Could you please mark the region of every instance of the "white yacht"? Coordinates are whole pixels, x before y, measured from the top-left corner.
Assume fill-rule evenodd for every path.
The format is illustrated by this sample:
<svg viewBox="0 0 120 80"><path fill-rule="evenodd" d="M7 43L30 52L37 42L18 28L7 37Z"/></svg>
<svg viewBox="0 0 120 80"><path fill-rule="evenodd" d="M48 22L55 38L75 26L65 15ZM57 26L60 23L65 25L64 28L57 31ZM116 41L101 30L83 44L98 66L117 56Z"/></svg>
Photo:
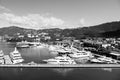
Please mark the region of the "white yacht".
<svg viewBox="0 0 120 80"><path fill-rule="evenodd" d="M24 60L21 55L19 51L18 51L16 47L15 46L15 50L12 52L10 52L10 56L12 60L13 64L20 63L24 61Z"/></svg>
<svg viewBox="0 0 120 80"><path fill-rule="evenodd" d="M16 48L29 48L30 46L29 47L30 42L24 41L20 42L17 42L16 46L18 47Z"/></svg>
<svg viewBox="0 0 120 80"><path fill-rule="evenodd" d="M112 59L108 57L102 56L100 57L91 59L91 62L94 63L102 63L113 64L117 64L118 63L117 60Z"/></svg>
<svg viewBox="0 0 120 80"><path fill-rule="evenodd" d="M2 50L0 50L0 64L4 64L4 54Z"/></svg>
<svg viewBox="0 0 120 80"><path fill-rule="evenodd" d="M117 60L115 60L109 57L103 56L101 57L98 58L98 59L107 63L117 63Z"/></svg>
<svg viewBox="0 0 120 80"><path fill-rule="evenodd" d="M4 54L2 50L0 50L0 58L3 58Z"/></svg>
<svg viewBox="0 0 120 80"><path fill-rule="evenodd" d="M73 52L73 54L69 54L70 57L74 59L75 59L76 62L81 63L85 63L92 58L93 58L93 56L91 52L85 51L84 50L77 52Z"/></svg>
<svg viewBox="0 0 120 80"><path fill-rule="evenodd" d="M93 63L104 63L104 61L102 61L96 58L94 58L90 60L92 64Z"/></svg>
<svg viewBox="0 0 120 80"><path fill-rule="evenodd" d="M67 56L59 56L52 59L44 60L42 60L48 63L49 64L76 64L76 62L74 60Z"/></svg>

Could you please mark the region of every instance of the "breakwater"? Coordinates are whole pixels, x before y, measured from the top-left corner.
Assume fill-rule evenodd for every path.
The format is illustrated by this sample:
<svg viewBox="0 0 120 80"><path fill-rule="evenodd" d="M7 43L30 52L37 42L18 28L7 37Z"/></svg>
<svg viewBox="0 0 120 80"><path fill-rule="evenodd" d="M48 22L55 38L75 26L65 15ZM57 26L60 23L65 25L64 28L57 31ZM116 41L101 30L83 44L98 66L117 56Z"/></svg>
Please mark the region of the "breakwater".
<svg viewBox="0 0 120 80"><path fill-rule="evenodd" d="M63 65L55 64L57 65L49 64L37 64L33 65L25 64L13 64L15 65L7 64L2 64L4 65L0 65L0 68L120 68L120 64L82 64L68 65L64 65L62 64Z"/></svg>

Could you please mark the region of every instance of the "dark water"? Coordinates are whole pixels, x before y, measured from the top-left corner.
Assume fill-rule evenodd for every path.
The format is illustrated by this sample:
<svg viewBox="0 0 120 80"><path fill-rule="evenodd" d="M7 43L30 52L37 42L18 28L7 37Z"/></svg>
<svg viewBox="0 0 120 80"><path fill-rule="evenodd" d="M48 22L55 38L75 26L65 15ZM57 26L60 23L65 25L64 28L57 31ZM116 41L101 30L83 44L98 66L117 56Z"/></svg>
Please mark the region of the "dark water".
<svg viewBox="0 0 120 80"><path fill-rule="evenodd" d="M60 69L56 68L48 68L50 69L46 68L0 68L0 80L120 80L120 69L112 69L112 71L109 71L97 68L96 69L90 68L81 68L71 69L67 68L69 69L59 68Z"/></svg>
<svg viewBox="0 0 120 80"><path fill-rule="evenodd" d="M27 63L33 61L37 63L41 63L43 59L46 59L51 58L57 55L55 54L51 54L47 48L35 47L33 48L18 48L18 49L22 56L25 61L22 63ZM10 52L14 50L15 44L16 43L7 43L3 42L5 43L1 42L0 43L0 50L3 50L4 54L8 54L8 56Z"/></svg>
<svg viewBox="0 0 120 80"><path fill-rule="evenodd" d="M0 80L120 80L120 69L113 68L115 69L109 68L102 68L104 69L98 68L69 68L65 69L67 68L0 68ZM32 61L34 61L38 63L39 63L44 59L46 59L56 56L56 55L49 53L48 49L42 48L27 48L29 49L25 48L27 49L19 49L19 51L20 51L22 55L25 60L25 62L24 63ZM5 54L10 54L8 53L14 50L15 44L0 43L0 49L2 49L3 50Z"/></svg>

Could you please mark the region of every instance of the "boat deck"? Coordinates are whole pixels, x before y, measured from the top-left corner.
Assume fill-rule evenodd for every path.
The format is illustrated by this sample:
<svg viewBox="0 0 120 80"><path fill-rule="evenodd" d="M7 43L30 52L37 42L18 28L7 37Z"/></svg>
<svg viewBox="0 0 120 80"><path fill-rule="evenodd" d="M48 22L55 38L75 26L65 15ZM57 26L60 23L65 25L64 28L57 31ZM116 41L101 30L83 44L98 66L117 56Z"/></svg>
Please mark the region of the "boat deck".
<svg viewBox="0 0 120 80"><path fill-rule="evenodd" d="M60 65L46 64L37 64L33 65L25 64L13 64L15 65L7 64L3 64L5 65L0 65L0 68L120 68L120 64L82 64L68 65Z"/></svg>
<svg viewBox="0 0 120 80"><path fill-rule="evenodd" d="M11 57L10 59L9 55L4 55L5 64L12 64Z"/></svg>

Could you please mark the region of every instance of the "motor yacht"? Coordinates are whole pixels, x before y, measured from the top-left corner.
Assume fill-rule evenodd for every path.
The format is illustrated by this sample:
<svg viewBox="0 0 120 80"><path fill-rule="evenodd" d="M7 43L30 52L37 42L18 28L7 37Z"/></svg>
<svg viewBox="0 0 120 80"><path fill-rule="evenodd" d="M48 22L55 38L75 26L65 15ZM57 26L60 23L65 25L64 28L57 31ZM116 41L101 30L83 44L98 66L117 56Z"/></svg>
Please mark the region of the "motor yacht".
<svg viewBox="0 0 120 80"><path fill-rule="evenodd" d="M76 62L74 60L67 56L57 56L57 57L50 59L46 60L42 60L48 63L49 64L76 64Z"/></svg>
<svg viewBox="0 0 120 80"><path fill-rule="evenodd" d="M10 52L10 56L12 60L13 64L20 63L24 61L24 60L21 55L19 51L18 51L16 47L15 48L13 52Z"/></svg>
<svg viewBox="0 0 120 80"><path fill-rule="evenodd" d="M89 61L92 63L105 63L105 62L100 60L96 58L92 59Z"/></svg>
<svg viewBox="0 0 120 80"><path fill-rule="evenodd" d="M0 59L3 58L4 54L2 50L0 50Z"/></svg>
<svg viewBox="0 0 120 80"><path fill-rule="evenodd" d="M111 58L103 56L97 58L91 59L91 62L96 63L102 63L113 64L117 64L118 63L117 60L115 60Z"/></svg>
<svg viewBox="0 0 120 80"><path fill-rule="evenodd" d="M69 54L68 56L72 58L78 63L86 63L88 61L93 57L94 57L91 52L85 51L80 51L78 52L73 52L73 54Z"/></svg>
<svg viewBox="0 0 120 80"><path fill-rule="evenodd" d="M4 54L2 50L0 50L0 64L4 64Z"/></svg>
<svg viewBox="0 0 120 80"><path fill-rule="evenodd" d="M109 57L103 56L101 57L98 58L98 59L107 63L117 63L117 60L115 60Z"/></svg>

